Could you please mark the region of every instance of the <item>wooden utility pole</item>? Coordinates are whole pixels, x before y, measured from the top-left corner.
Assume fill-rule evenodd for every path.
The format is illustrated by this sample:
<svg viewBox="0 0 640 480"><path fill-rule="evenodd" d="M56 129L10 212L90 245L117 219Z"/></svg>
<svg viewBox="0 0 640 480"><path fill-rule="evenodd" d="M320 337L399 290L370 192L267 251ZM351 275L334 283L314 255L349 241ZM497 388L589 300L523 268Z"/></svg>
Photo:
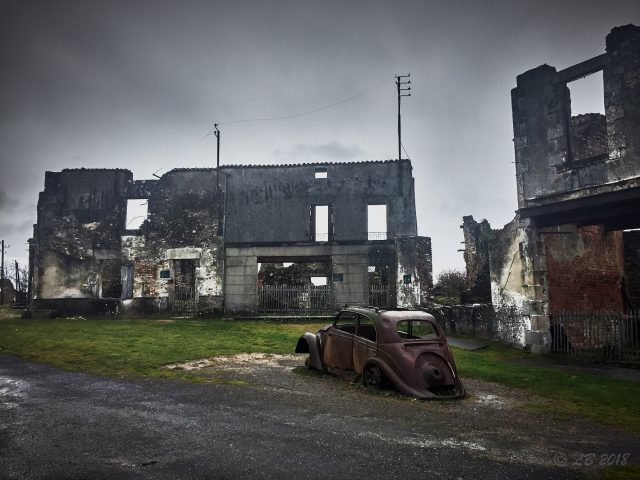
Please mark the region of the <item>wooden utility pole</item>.
<svg viewBox="0 0 640 480"><path fill-rule="evenodd" d="M217 191L218 197L219 199L220 191L219 171L220 165L220 132L218 128L218 124L214 124L215 131L214 132L215 137L216 135L217 147L217 154L216 171Z"/></svg>
<svg viewBox="0 0 640 480"><path fill-rule="evenodd" d="M412 87L403 87L403 85L407 85L412 82L409 80L402 80L409 77L410 77L410 73L406 75L396 75L397 96L398 112L398 160L401 160L401 152L402 148L401 137L401 97L411 96L411 93L401 93L403 92L410 91Z"/></svg>
<svg viewBox="0 0 640 480"><path fill-rule="evenodd" d="M17 291L21 291L20 287L19 286L19 265L17 259L15 262L15 290Z"/></svg>
<svg viewBox="0 0 640 480"><path fill-rule="evenodd" d="M5 288L4 281L5 277L4 272L4 261L5 247L5 243L3 239L1 242L1 249L0 247L1 252L0 275L0 305L4 305L4 292Z"/></svg>

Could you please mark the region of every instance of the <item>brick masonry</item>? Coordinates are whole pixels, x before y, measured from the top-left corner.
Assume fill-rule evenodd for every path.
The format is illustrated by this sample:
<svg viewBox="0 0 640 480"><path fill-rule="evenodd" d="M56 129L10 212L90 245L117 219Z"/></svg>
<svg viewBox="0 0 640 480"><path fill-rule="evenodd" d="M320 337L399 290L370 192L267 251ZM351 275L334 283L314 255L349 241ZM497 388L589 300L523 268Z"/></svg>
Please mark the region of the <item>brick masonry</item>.
<svg viewBox="0 0 640 480"><path fill-rule="evenodd" d="M624 269L623 238L621 231L606 231L603 226L593 226L577 227L570 225L565 225L551 231L542 232L546 258L549 310L550 314L565 312L618 311L624 309L622 282Z"/></svg>

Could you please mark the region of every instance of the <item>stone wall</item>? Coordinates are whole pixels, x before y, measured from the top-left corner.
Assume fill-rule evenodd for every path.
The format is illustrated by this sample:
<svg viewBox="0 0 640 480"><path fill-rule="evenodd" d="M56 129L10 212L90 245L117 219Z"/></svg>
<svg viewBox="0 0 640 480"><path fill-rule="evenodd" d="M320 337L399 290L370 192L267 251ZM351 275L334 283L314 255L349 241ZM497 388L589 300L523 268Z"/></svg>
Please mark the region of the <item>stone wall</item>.
<svg viewBox="0 0 640 480"><path fill-rule="evenodd" d="M225 166L224 171L228 194L226 204L226 241L230 244L255 244L314 241L310 209L316 205L329 205L331 212L329 241L368 241L367 205L382 204L387 205L387 238L417 235L414 188L411 163L407 160L373 162L332 164L253 166L243 167ZM315 178L315 173L319 168L326 172L326 178Z"/></svg>
<svg viewBox="0 0 640 480"><path fill-rule="evenodd" d="M640 108L640 28L630 25L613 29L606 39L606 53L560 71L549 65L542 65L517 76L517 87L512 90L512 104L516 173L518 185L518 206L523 209L617 191L631 186L637 187L640 174L640 124L637 120ZM599 115L592 114L572 118L570 94L567 83L597 71L603 71L606 121ZM602 121L606 122L606 147L604 143Z"/></svg>
<svg viewBox="0 0 640 480"><path fill-rule="evenodd" d="M606 158L608 152L607 131L606 116L596 113L591 113L571 117L571 145L572 161L575 165L578 162L598 161Z"/></svg>
<svg viewBox="0 0 640 480"><path fill-rule="evenodd" d="M463 300L466 303L480 303L490 301L491 295L491 290L489 278L489 246L493 237L493 233L490 225L487 219L477 223L472 216L464 216L461 227L463 231L464 243L464 258L466 266L466 278L468 290L465 294Z"/></svg>
<svg viewBox="0 0 640 480"><path fill-rule="evenodd" d="M123 312L127 314L159 312L180 306L201 312L257 310L257 265L262 257L281 262L315 261L320 257L331 264L337 303L369 303L368 266L376 266L402 274L401 284L395 274L389 280L390 298L404 305L416 305L425 300L432 283L430 238L417 236L413 177L409 160L364 163L273 166L229 166L218 172L214 169L174 169L156 180L133 180L130 170L67 170L45 173L45 189L40 195L37 224L30 245L30 262L33 266L33 309L48 309L57 302L60 309L88 311L95 305L96 314ZM313 205L330 206L330 235L322 240L313 238ZM386 205L386 230L369 239L367 205ZM147 217L137 229L127 223L127 200L135 199L148 203ZM72 299L110 299L114 302L68 301Z"/></svg>

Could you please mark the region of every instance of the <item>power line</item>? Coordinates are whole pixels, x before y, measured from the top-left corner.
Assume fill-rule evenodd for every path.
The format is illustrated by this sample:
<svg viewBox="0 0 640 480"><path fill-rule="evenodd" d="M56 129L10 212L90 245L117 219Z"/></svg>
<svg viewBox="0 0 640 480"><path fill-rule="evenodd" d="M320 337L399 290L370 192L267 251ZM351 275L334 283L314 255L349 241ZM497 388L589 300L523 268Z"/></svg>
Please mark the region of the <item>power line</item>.
<svg viewBox="0 0 640 480"><path fill-rule="evenodd" d="M307 111L294 114L270 117L261 117L238 120L226 122L218 122L218 125L228 125L258 121L267 121L288 119L295 118L315 113L349 102L365 95L378 88L379 88L395 79L395 76L394 76L364 91L352 96L334 103Z"/></svg>
<svg viewBox="0 0 640 480"><path fill-rule="evenodd" d="M379 83L357 94L334 103L307 111L288 115L269 117L261 117L237 120L226 122L219 122L215 125L229 125L259 121L270 121L296 118L308 115L332 108L339 105L349 102L365 95L379 88L397 78L394 76ZM200 138L191 144L181 152L163 164L151 174L159 178L157 173L174 162L210 136L216 134L217 128L216 127Z"/></svg>
<svg viewBox="0 0 640 480"><path fill-rule="evenodd" d="M401 143L402 150L403 150L408 160L411 160L410 156L406 150L403 144Z"/></svg>
<svg viewBox="0 0 640 480"><path fill-rule="evenodd" d="M157 173L164 168L175 161L193 148L199 144L214 133L213 129L206 134L191 144L185 149L177 155L162 165L157 170L152 173L152 175L158 177Z"/></svg>

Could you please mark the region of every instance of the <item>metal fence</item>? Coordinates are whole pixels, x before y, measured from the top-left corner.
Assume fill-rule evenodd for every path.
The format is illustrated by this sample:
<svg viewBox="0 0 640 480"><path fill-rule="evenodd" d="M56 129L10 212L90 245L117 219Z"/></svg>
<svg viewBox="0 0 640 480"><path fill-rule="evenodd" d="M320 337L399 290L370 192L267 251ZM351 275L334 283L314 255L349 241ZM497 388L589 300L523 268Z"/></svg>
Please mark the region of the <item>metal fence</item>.
<svg viewBox="0 0 640 480"><path fill-rule="evenodd" d="M307 285L301 286L277 286L263 285L259 290L259 310L263 312L329 312L335 309L334 295L330 285L322 286Z"/></svg>
<svg viewBox="0 0 640 480"><path fill-rule="evenodd" d="M373 284L369 286L369 305L379 307L388 307L391 305L390 292L389 286L385 284Z"/></svg>
<svg viewBox="0 0 640 480"><path fill-rule="evenodd" d="M173 303L173 311L174 315L182 317L192 317L197 315L197 302L195 298L194 290L190 288L176 288Z"/></svg>
<svg viewBox="0 0 640 480"><path fill-rule="evenodd" d="M372 241L379 240L387 240L387 232L368 232L368 240Z"/></svg>
<svg viewBox="0 0 640 480"><path fill-rule="evenodd" d="M589 358L600 361L640 365L640 311L620 312L564 313L551 315L551 334L552 340L551 351L558 354Z"/></svg>

